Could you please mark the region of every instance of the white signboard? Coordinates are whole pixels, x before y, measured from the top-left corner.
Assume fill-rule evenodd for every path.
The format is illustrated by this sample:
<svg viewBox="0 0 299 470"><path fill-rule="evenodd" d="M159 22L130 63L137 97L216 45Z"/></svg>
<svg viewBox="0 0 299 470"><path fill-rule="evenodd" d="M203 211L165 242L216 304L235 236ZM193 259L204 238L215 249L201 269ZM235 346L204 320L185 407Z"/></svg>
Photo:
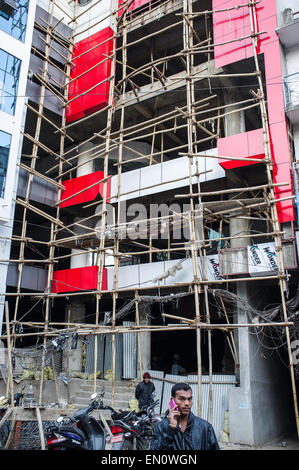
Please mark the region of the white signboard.
<svg viewBox="0 0 299 470"><path fill-rule="evenodd" d="M274 242L269 242L256 245L251 245L247 247L248 257L248 266L249 274L255 276L262 275L273 274L278 272L277 256Z"/></svg>

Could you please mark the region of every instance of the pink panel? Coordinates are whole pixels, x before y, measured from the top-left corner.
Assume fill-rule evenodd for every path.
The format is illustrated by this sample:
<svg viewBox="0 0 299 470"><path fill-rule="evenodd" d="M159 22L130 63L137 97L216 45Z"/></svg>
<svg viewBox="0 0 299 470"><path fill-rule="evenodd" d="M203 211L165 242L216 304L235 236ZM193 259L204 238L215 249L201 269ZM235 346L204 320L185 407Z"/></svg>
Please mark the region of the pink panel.
<svg viewBox="0 0 299 470"><path fill-rule="evenodd" d="M135 0L129 7L127 10L128 12L138 8L151 2L151 0ZM121 15L123 11L122 9L118 11L118 16L122 16ZM119 6L121 6L124 2L123 0L119 0Z"/></svg>
<svg viewBox="0 0 299 470"><path fill-rule="evenodd" d="M213 13L214 39L216 44L228 41L251 34L251 27L249 10L248 6L234 10ZM263 45L272 41L278 38L275 28L277 27L276 8L276 4L275 0L264 0L257 7L257 11L258 31L266 31L265 35L261 35L258 53L263 51ZM233 43L216 46L215 51L215 64L217 68L240 60L246 58L252 57L253 53L252 42L251 38ZM213 10L235 7L239 3L235 0L229 0L224 3L223 0L212 0Z"/></svg>
<svg viewBox="0 0 299 470"><path fill-rule="evenodd" d="M249 157L256 158L264 158L263 133L263 129L258 129L256 130L219 139L218 140L218 152L220 156L224 156L245 158ZM232 160L226 160L219 158L219 163L223 168L228 169L237 168L251 164L255 164L255 162L248 162Z"/></svg>

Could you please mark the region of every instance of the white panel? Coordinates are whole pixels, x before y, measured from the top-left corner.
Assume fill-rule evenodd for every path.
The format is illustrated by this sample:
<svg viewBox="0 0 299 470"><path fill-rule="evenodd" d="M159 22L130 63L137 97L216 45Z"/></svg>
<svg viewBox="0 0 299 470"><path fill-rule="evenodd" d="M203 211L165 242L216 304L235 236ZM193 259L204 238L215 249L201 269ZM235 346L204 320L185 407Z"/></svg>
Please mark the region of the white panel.
<svg viewBox="0 0 299 470"><path fill-rule="evenodd" d="M141 265L130 265L128 266L123 266L119 267L118 274L118 287L119 289L123 289L131 287L139 286L139 266Z"/></svg>
<svg viewBox="0 0 299 470"><path fill-rule="evenodd" d="M159 276L164 273L165 269L165 263L163 262L158 262L154 263L150 263L138 265L140 266L140 286L148 287L151 286L158 286L158 283L155 284L151 281L158 276ZM160 285L164 285L164 280L162 280L161 282L160 280Z"/></svg>
<svg viewBox="0 0 299 470"><path fill-rule="evenodd" d="M188 157L184 157L176 159L165 162L163 162L162 167L162 183L168 183L162 186L160 190L165 191L179 187L181 187L189 184L189 161ZM171 183L168 182L176 179L185 177L186 175L186 179Z"/></svg>
<svg viewBox="0 0 299 470"><path fill-rule="evenodd" d="M123 173L121 177L121 188L120 192L121 194L130 192L128 193L130 194L125 194L124 196L120 196L120 200L130 199L139 197L140 195L139 189L140 187L140 174L141 170L137 169L126 173ZM117 181L118 176L117 175L114 177Z"/></svg>
<svg viewBox="0 0 299 470"><path fill-rule="evenodd" d="M218 158L209 158L197 157L199 164L199 171L204 171L213 170L213 171L205 174L200 177L200 181L203 182L225 177L225 171L218 162ZM218 155L218 148L214 148L198 153L201 155ZM195 165L196 159L194 159L192 169L193 167L193 175L196 171L196 167Z"/></svg>
<svg viewBox="0 0 299 470"><path fill-rule="evenodd" d="M182 262L181 267L182 265L182 269L176 271L175 276L170 276L165 279L165 284L167 285L177 283L185 283L192 282L194 277L193 278L193 273L192 260L189 258ZM170 261L166 261L165 264L165 270L177 263L178 263L179 260L172 260Z"/></svg>
<svg viewBox="0 0 299 470"><path fill-rule="evenodd" d="M107 267L107 289L108 291L113 289L114 272L114 268L112 267Z"/></svg>
<svg viewBox="0 0 299 470"><path fill-rule="evenodd" d="M75 39L76 42L80 41L104 29L109 26L113 29L112 17L111 14L113 10L113 5L115 2L115 0L105 0L100 2L96 5L93 8L89 9L91 5L96 3L96 1L90 3L85 6L78 6L76 10L77 16L85 11L87 12L78 18L76 32L77 35Z"/></svg>
<svg viewBox="0 0 299 470"><path fill-rule="evenodd" d="M141 169L140 188L140 196L144 196L150 194L152 194L161 190L161 186L156 186L152 188L150 188L146 190L142 190L142 188L157 184L157 185L161 183L162 181L161 168L161 164L158 164L146 167L145 167Z"/></svg>

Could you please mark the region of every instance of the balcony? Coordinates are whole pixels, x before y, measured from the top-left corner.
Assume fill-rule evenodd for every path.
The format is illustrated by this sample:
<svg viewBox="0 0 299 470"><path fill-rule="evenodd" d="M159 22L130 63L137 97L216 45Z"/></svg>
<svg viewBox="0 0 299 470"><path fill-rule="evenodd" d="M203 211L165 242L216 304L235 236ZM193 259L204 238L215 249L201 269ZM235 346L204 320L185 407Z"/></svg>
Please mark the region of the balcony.
<svg viewBox="0 0 299 470"><path fill-rule="evenodd" d="M288 117L293 124L299 124L299 71L286 76L283 81L284 83L285 111ZM299 21L298 24L299 27Z"/></svg>
<svg viewBox="0 0 299 470"><path fill-rule="evenodd" d="M280 41L286 49L293 47L299 44L299 37L298 33L299 23L299 11L294 12L291 10L289 14L285 18L285 24L276 29L277 34L278 33ZM291 9L286 9L289 10Z"/></svg>

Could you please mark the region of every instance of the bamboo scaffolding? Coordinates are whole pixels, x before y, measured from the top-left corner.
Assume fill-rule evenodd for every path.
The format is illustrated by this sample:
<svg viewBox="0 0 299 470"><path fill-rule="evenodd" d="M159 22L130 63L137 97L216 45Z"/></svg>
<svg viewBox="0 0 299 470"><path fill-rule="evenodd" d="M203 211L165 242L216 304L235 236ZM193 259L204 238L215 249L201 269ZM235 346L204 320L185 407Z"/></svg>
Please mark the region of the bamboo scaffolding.
<svg viewBox="0 0 299 470"><path fill-rule="evenodd" d="M260 107L263 125L264 147L266 158L273 160L271 151L269 127L267 113L265 103L265 99L262 79L260 73L257 78L259 86L259 91L262 97L260 101ZM299 419L297 395L294 370L294 366L291 347L289 326L286 326L286 333L288 353L290 365L290 370L294 407L298 439L299 437ZM256 36L252 35L252 41L256 70L260 71L257 51L259 44L258 42L259 36L256 35L258 28L256 6L254 2L250 1L249 6L251 29ZM282 244L281 237L275 235L275 244L280 275L283 276L284 270L284 264L282 252ZM285 278L281 277L279 281L283 310L284 320L287 321L288 317L285 298L286 286ZM270 207L273 223L275 230L279 229L278 217L276 203L270 205ZM272 180L271 165L267 165L267 173L269 184ZM273 188L269 189L271 200L270 202L275 201L275 196Z"/></svg>
<svg viewBox="0 0 299 470"><path fill-rule="evenodd" d="M230 8L193 12L192 0L182 0L181 19L129 43L130 23L127 12L131 0L120 6L114 1L112 14L107 16L119 30L113 36L113 52L103 60L75 78L76 79L111 59L113 72L117 62L122 68L122 77L116 85L115 72L108 79L110 85L109 104L104 108L66 126L65 106L79 97L91 92L99 83L69 100L68 87L75 79L70 78L70 64L88 51L73 57L74 39L105 20L101 19L84 30L75 33L76 21L101 1L97 1L76 16L76 1L73 16L68 15L74 28L70 39L55 31L62 18L53 26L53 10L56 2L51 0L50 22L40 18L48 27L38 26L46 33L45 54L35 51L45 59L43 76L36 75L41 83L42 94L38 110L28 106L38 117L34 136L24 134L33 144L30 167L20 164L21 168L28 172L28 178L25 201L17 199L17 203L24 207L21 236L9 238L15 242L20 242L19 259L4 260L0 262L11 262L20 265L17 291L0 294L15 298L15 315L11 323L6 318L7 334L0 337L10 343L10 338L43 336L45 341L62 332L77 332L79 336L94 335L95 340L94 363L94 392L96 388L97 360L98 356L97 335L112 334L112 407L115 399L116 354L115 335L132 332L137 334L139 372L142 377L143 368L140 334L146 332L187 331L193 330L196 338L198 402L198 412L200 417L202 409L201 385L203 381L201 351L202 331L207 332L209 369L209 422L213 417L213 382L212 331L218 330L228 333L229 344L237 369L239 365L238 351L232 331L242 328L285 327L296 422L299 437L299 421L294 368L291 353L289 328L294 324L289 321L285 302L286 276L282 254L282 231L279 226L276 205L280 201L291 200L293 196L278 198L274 191L275 187L285 186L289 183L273 183L272 162L266 106L261 73L258 62L257 48L264 31L258 31L255 7L260 1L253 1ZM133 226L134 222L121 225L121 198L136 191L121 192L122 169L124 164L146 160L149 165L158 162L153 158L159 155L162 163L166 154L187 147L187 152L178 155L188 156L189 172L187 177L173 179L163 183L144 186L142 190L188 179L189 193L175 194L172 198L189 199L191 209L185 213L145 219L147 235L150 222L169 221L167 248L152 247L153 237L149 230L148 244L126 238L125 242L140 250L122 252L121 229ZM215 220L220 221L219 237L210 241L229 241L240 238L274 237L279 269L277 275L244 277L225 277L209 281L207 274L207 248L210 242L205 236L206 225ZM220 300L226 323L211 323L208 296L211 286L224 285L227 290L232 283L273 280L280 288L283 310L283 322L230 323L224 302ZM208 155L200 151L200 144L220 137L221 120L234 113L256 108L260 109L263 128L265 158L261 159ZM87 161L102 157L104 172L103 179L65 199L61 199L63 187L62 177L79 168L83 164L71 165L73 161L86 152L67 157L76 147L65 150L65 139L75 140L65 132L70 127L81 124L88 119L96 119L100 113L106 113L106 127L84 141L102 138L104 142L94 147L97 152ZM141 285L129 285L119 289L120 256L148 255L151 262L153 253L166 252L169 260L171 253L184 253L191 256L193 280L165 285L148 280ZM201 190L200 175L207 172L198 172L199 158L210 158L263 163L267 176L267 184L211 191ZM164 325L140 325L139 313L140 291L157 291L160 297L160 289L187 290L194 297L195 311L192 319L167 314L163 316L183 323ZM162 115L146 119L146 111L139 104L144 120L139 123L126 127L126 110L128 105L139 100L140 87L131 80L139 74L151 78L147 71L151 72L152 83L160 82L154 92L148 92L147 97L162 91L168 92L171 88L170 80L182 82L187 104ZM54 263L86 253L86 249L97 256L98 276L96 290L58 293L51 293ZM249 8L252 33L232 40L213 44L206 29L207 40L201 41L192 22L199 16L238 8ZM204 79L209 79L254 76L259 86L257 98L221 105L218 95L212 95L199 101L195 101L195 80ZM251 39L256 71L250 73L218 74L211 71L211 53L216 46L243 41ZM130 47L176 29L182 28L183 49L178 53L153 60L138 68L129 66L127 55ZM67 225L60 221L60 204L100 183L104 183L102 212ZM50 308L56 299L76 297L87 296L96 300L94 323L76 322L51 322ZM250 217L253 209L268 221L267 232L222 237L223 223L240 214ZM55 205L56 218L29 204L29 195L34 175L58 188L58 201ZM109 153L118 148L117 173L117 221L108 226L116 232L112 242L105 237L108 194L107 190ZM48 263L47 287L44 292L21 292L22 269L26 263ZM68 50L68 57L58 54L65 60L66 70L62 71L66 81L61 95L49 82L48 67L53 64L49 57L52 38ZM45 322L17 322L20 298L28 296L45 300ZM50 242L35 241L27 237L27 210L51 221ZM136 324L132 327L117 326L117 298L129 292L135 299L135 312ZM43 115L45 88L64 103L61 128ZM43 119L55 128L55 134L60 133L60 150L57 154L40 142L40 127ZM60 161L44 173L58 172L54 179L41 174L35 169L38 147ZM179 216L182 223L190 228L189 242L171 243L171 236L175 226L174 215ZM102 291L104 265L106 252L114 258L113 289ZM42 260L24 258L26 243L43 243L50 251ZM167 77L165 73L167 62L173 59L182 59L187 73L182 77ZM112 301L112 325L100 325L100 301L103 296ZM211 197L225 194L234 194L232 202L240 207L220 208L227 200L213 201L217 210L200 201L202 197ZM127 146L127 142L151 138L151 154L145 155ZM184 144L168 148L166 138L182 128L187 135ZM208 54L208 73L198 72L194 65L195 54ZM87 238L85 249L74 253L55 255L55 250L68 244L82 245ZM99 233L82 223L101 215L101 229ZM15 325L20 325L40 331L16 334ZM128 160L123 160L123 149L129 149L138 156ZM96 248L90 251L89 244L97 233L101 234ZM212 132L204 126L208 121L217 122L217 130ZM252 203L239 198L243 192L250 192ZM79 236L70 227L83 228L89 232ZM73 236L57 239L57 234L68 230ZM264 200L259 203L254 191L263 191ZM42 442L41 420L38 407L36 412ZM118 129L113 121L117 110L120 114ZM39 406L42 400L43 378L40 383ZM218 98L218 107L211 107L210 101ZM160 151L153 151L159 135ZM212 112L213 116L201 119L199 115ZM194 209L196 197L200 206L199 212ZM118 48L115 40L122 37L122 45ZM130 96L126 91L127 82L131 87ZM42 354L42 370L45 363L45 353ZM230 106L238 106L233 111L226 111ZM83 209L89 208L99 201L86 205ZM200 294L203 298L204 310L200 304ZM72 167L63 172L65 163ZM168 129L163 124L173 120ZM210 136L200 139L200 132ZM195 221L202 221L198 231ZM121 52L122 58L118 60L115 55ZM192 166L195 158L196 173ZM117 13L122 10L121 16L117 19ZM119 98L114 101L115 92ZM196 183L198 191L193 191Z"/></svg>
<svg viewBox="0 0 299 470"><path fill-rule="evenodd" d="M45 97L45 84L41 82L41 91L34 137L29 136L29 140L33 142L31 163L30 167L32 171L28 176L25 200L24 203L19 203L24 206L22 221L22 226L21 237L23 240L26 236L27 226L27 211L30 205L29 202L30 191L33 180L33 175L32 173L35 169L36 160L38 149L41 145L39 141ZM51 31L49 26L46 31L46 36L45 57L43 77L47 80L48 72L51 37ZM16 321L18 312L21 289L21 282L23 270L23 262L18 267L18 272L17 293L13 318ZM22 241L19 248L19 259L24 259L25 246L25 242ZM54 5L55 4L51 3L50 16L50 22L52 22L53 17ZM15 325L13 324L12 334L15 335Z"/></svg>

